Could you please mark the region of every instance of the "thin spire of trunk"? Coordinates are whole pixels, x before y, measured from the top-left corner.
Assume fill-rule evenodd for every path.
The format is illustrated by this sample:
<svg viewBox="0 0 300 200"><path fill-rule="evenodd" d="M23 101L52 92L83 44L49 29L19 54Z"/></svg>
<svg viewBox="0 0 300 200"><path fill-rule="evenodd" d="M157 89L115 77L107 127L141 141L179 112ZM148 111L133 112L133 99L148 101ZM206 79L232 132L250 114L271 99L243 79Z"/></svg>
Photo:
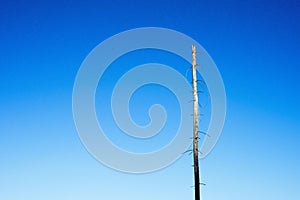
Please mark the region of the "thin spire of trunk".
<svg viewBox="0 0 300 200"><path fill-rule="evenodd" d="M194 174L195 194L195 200L200 200L200 182L199 169L198 150L198 102L197 82L196 69L196 49L194 45L192 45L192 74L193 92L193 96L194 100L193 105L193 149L194 169Z"/></svg>

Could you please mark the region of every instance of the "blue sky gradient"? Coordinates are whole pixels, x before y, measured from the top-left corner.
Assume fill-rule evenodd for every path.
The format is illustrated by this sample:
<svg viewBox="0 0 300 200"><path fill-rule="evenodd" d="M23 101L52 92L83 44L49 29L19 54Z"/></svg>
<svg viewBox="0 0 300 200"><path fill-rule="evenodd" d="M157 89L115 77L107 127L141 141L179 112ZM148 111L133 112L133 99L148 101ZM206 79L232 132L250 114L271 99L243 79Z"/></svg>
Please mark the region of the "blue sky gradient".
<svg viewBox="0 0 300 200"><path fill-rule="evenodd" d="M151 26L170 28L186 34L198 41L205 48L215 61L223 78L227 95L227 116L223 132L215 148L207 158L201 160L202 181L207 184L203 188L202 199L249 200L281 199L299 200L300 170L300 123L299 65L300 29L299 25L300 13L300 2L296 0L252 0L170 1L135 1L131 0L93 1L11 1L1 2L0 11L0 56L0 111L0 199L15 200L21 199L40 200L56 199L66 200L99 199L112 200L193 199L193 187L192 158L186 155L169 167L154 173L139 175L124 174L105 167L89 155L80 141L72 118L72 92L75 76L83 60L94 47L110 36L132 28ZM146 123L148 119L144 114L137 111L132 114L138 120L140 115L146 118L138 123ZM131 103L137 102L148 89L144 88L141 94L137 92ZM167 92L159 102L163 103L173 96ZM153 103L155 99L149 99L148 104ZM173 98L172 103L177 104Z"/></svg>

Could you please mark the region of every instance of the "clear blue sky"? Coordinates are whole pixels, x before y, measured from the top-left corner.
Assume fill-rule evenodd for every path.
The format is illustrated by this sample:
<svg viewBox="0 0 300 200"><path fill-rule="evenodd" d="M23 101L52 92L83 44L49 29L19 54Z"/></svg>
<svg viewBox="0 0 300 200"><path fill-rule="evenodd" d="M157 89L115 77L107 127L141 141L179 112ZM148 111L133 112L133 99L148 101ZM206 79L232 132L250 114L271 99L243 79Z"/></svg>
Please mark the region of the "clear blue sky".
<svg viewBox="0 0 300 200"><path fill-rule="evenodd" d="M105 167L89 155L81 143L76 131L72 116L72 88L77 71L86 55L98 44L110 36L125 30L138 27L153 26L170 28L184 33L197 40L210 54L221 72L227 92L227 117L222 135L213 152L201 162L202 181L207 184L203 189L203 199L246 200L285 200L300 200L299 188L300 182L300 121L299 52L300 42L299 35L300 3L296 0L282 0L172 1L155 0L149 1L118 0L106 1L12 1L1 2L0 11L0 111L0 199L15 200L23 199L38 200L81 200L85 199L92 200L100 199L111 200L193 199L191 157L185 156L166 169L146 175L135 175L120 173Z"/></svg>

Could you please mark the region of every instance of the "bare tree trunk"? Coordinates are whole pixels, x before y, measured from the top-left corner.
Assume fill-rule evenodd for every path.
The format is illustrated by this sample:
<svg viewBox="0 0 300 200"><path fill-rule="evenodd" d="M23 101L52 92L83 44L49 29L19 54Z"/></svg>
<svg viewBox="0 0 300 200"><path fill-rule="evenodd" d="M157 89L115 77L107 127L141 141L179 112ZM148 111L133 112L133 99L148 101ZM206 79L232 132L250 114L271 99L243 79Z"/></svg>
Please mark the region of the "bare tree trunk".
<svg viewBox="0 0 300 200"><path fill-rule="evenodd" d="M196 66L196 49L194 45L192 45L192 75L193 91L193 95L194 99L193 106L194 111L193 118L193 149L194 169L194 175L195 193L195 200L200 200L200 184L199 169L198 150L198 98L197 85Z"/></svg>

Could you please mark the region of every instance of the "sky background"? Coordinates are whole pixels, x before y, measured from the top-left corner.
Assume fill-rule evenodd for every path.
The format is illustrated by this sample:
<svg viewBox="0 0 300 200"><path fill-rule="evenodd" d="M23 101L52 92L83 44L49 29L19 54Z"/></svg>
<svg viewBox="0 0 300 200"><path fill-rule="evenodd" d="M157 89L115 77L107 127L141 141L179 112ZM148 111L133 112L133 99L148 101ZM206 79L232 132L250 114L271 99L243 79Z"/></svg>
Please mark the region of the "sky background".
<svg viewBox="0 0 300 200"><path fill-rule="evenodd" d="M203 199L248 200L282 199L299 200L300 172L300 132L299 55L300 40L299 36L300 2L296 0L271 0L183 1L169 0L135 1L131 0L91 1L13 1L1 1L0 8L0 130L0 199L15 200L23 199L38 200L66 200L99 199L112 200L193 199L193 188L192 157L186 155L169 167L154 173L139 175L121 173L106 167L97 161L86 151L79 138L73 121L72 110L72 92L75 76L83 60L94 47L109 37L123 31L133 28L151 26L170 28L186 34L198 41L208 52L216 63L223 78L227 96L227 116L223 132L216 146L209 156L201 161L202 181L207 184L202 189ZM133 103L144 96L136 92L136 98ZM164 103L170 94L166 94L160 101ZM133 112L137 120L140 116L138 112ZM149 99L149 104L156 99Z"/></svg>

